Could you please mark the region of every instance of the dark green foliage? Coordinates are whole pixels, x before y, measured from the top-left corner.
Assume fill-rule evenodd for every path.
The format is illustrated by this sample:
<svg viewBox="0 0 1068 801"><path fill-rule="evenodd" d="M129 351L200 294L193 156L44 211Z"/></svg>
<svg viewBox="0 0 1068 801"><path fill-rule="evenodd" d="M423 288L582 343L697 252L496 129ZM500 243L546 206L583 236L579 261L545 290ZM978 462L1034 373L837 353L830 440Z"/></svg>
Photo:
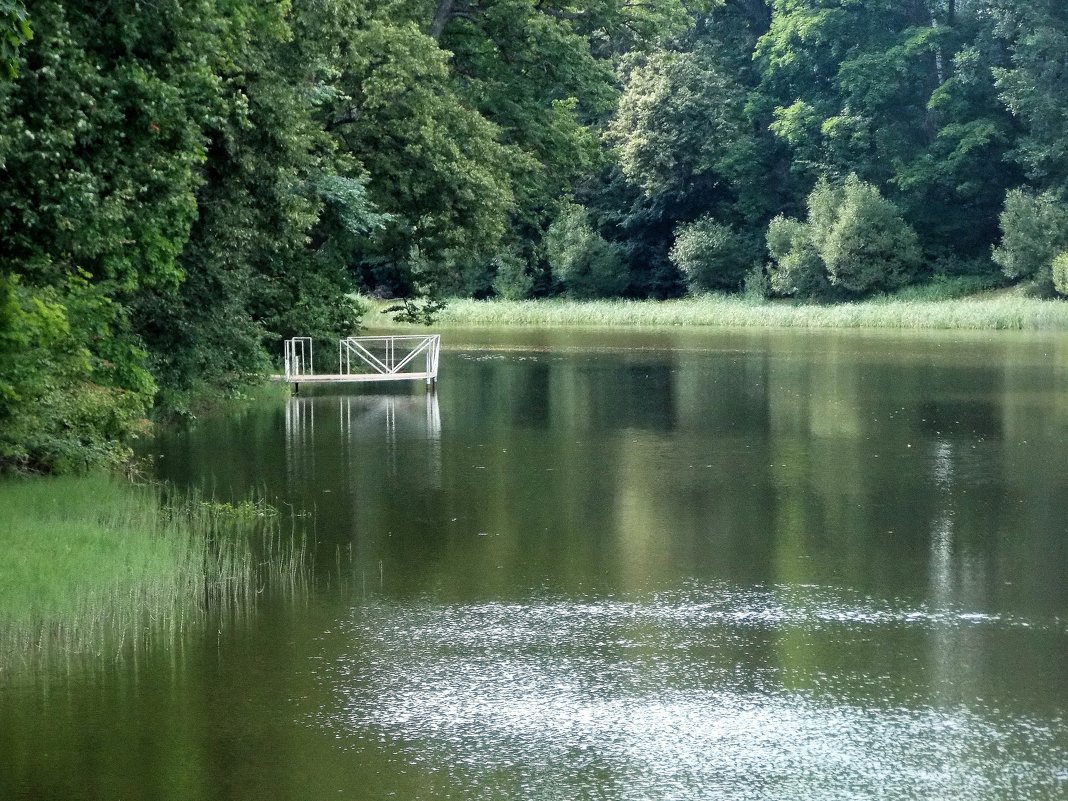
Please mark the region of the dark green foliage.
<svg viewBox="0 0 1068 801"><path fill-rule="evenodd" d="M326 342L361 325L356 288L400 299L400 314L428 322L446 295L671 297L708 288L835 301L914 285L930 293L975 281L1026 280L1039 292L1065 291L1068 242L1068 90L1068 6L1058 0L670 0L662 2L489 0L156 0L149 8L136 0L0 0L0 445L3 464L55 469L115 459L154 398L177 411L192 409L198 393L230 393L270 369L283 338L304 334Z"/></svg>
<svg viewBox="0 0 1068 801"><path fill-rule="evenodd" d="M1000 96L1009 109L1024 125L1024 132L1016 141L1012 155L1024 166L1033 185L1040 190L1052 190L1063 198L1068 194L1068 84L1064 67L1068 59L1068 5L1060 0L988 0L989 13L997 24L996 31L1011 53L1011 62L994 71Z"/></svg>
<svg viewBox="0 0 1068 801"><path fill-rule="evenodd" d="M997 99L991 70L1004 62L1006 55L979 3L938 2L774 0L771 28L755 50L764 77L758 95L774 109L771 130L789 148L793 174L810 183L823 176L840 179L853 172L895 201L922 236L924 251L933 258L949 253L982 254L996 236L996 218L1004 192L1020 176L1006 160L1016 125Z"/></svg>
<svg viewBox="0 0 1068 801"><path fill-rule="evenodd" d="M393 319L400 322L430 326L435 322L438 314L446 308L447 302L440 299L429 297L403 298L400 304L386 308L383 313L393 314Z"/></svg>

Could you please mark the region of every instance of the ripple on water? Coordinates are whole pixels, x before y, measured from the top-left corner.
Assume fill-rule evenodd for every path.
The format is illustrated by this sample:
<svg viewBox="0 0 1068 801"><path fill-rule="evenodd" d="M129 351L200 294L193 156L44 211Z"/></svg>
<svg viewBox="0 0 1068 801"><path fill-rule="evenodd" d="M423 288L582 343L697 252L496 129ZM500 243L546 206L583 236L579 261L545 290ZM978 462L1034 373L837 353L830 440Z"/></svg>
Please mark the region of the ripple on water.
<svg viewBox="0 0 1068 801"><path fill-rule="evenodd" d="M963 610L928 610L840 597L819 588L737 590L717 586L658 596L640 602L548 600L520 604L378 605L358 609L336 634L353 644L322 673L338 701L319 720L358 748L361 739L389 740L412 760L447 772L466 798L595 799L929 799L1063 798L1068 792L1068 743L1059 709L1044 720L1005 714L977 702L966 704L901 703L849 692L869 679L861 675L829 676L824 692L793 688L760 654L762 633L808 635L827 626L852 634L861 628L918 627L932 631L965 627L1042 626Z"/></svg>

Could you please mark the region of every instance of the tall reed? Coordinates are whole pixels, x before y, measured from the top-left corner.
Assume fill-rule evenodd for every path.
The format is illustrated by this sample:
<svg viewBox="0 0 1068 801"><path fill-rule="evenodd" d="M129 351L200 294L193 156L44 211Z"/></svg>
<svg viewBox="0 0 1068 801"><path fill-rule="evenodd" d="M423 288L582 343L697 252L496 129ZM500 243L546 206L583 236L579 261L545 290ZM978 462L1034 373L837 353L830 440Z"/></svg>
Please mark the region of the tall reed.
<svg viewBox="0 0 1068 801"><path fill-rule="evenodd" d="M176 638L210 614L224 615L249 608L265 586L293 593L303 588L307 570L304 541L283 533L277 512L259 498L233 505L162 487L134 485L110 476L12 480L0 483L0 674L49 660L118 655L166 637Z"/></svg>
<svg viewBox="0 0 1068 801"><path fill-rule="evenodd" d="M519 301L458 299L451 301L439 318L440 326L605 326L636 327L711 326L720 327L939 329L979 330L1068 330L1068 302L1006 295L940 300L886 297L859 302L821 305L755 300L734 296L709 295L664 301L607 300L581 301L558 299ZM383 326L386 321L369 314L366 322Z"/></svg>

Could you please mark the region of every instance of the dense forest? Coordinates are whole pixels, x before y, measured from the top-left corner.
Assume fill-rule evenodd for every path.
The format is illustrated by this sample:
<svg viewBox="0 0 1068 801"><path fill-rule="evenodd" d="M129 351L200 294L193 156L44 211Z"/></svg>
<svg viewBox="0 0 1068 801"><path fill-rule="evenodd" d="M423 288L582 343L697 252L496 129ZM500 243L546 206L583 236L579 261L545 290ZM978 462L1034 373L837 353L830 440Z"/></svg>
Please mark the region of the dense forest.
<svg viewBox="0 0 1068 801"><path fill-rule="evenodd" d="M184 0L0 0L0 466L60 471L116 461L153 406L182 413L200 396L230 392L264 372L285 336L349 334L360 325L356 292L420 302L448 296L668 298L703 291L742 292L814 303L849 300L934 280L967 280L979 287L1015 282L1042 296L1068 292L1068 5L1059 0Z"/></svg>

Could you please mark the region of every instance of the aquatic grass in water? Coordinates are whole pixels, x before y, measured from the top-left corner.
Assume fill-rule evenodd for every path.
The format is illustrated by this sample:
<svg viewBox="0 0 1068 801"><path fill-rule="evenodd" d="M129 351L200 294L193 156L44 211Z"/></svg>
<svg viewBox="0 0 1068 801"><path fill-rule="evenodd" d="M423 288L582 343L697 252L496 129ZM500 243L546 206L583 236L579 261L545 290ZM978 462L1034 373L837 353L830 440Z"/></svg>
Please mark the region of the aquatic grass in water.
<svg viewBox="0 0 1068 801"><path fill-rule="evenodd" d="M0 673L57 657L115 655L157 634L177 636L209 611L230 612L249 605L266 584L289 591L301 588L305 575L304 544L281 534L277 511L258 498L234 505L152 486L139 486L108 476L96 476L8 481L0 484Z"/></svg>
<svg viewBox="0 0 1068 801"><path fill-rule="evenodd" d="M629 300L576 301L559 299L521 301L456 299L439 316L440 326L500 326L519 325L542 326L625 326L652 327L691 326L788 328L857 328L989 330L1068 330L1068 302L1007 295L941 300L928 300L890 296L861 302L824 305L755 300L732 296L710 295L665 301Z"/></svg>

